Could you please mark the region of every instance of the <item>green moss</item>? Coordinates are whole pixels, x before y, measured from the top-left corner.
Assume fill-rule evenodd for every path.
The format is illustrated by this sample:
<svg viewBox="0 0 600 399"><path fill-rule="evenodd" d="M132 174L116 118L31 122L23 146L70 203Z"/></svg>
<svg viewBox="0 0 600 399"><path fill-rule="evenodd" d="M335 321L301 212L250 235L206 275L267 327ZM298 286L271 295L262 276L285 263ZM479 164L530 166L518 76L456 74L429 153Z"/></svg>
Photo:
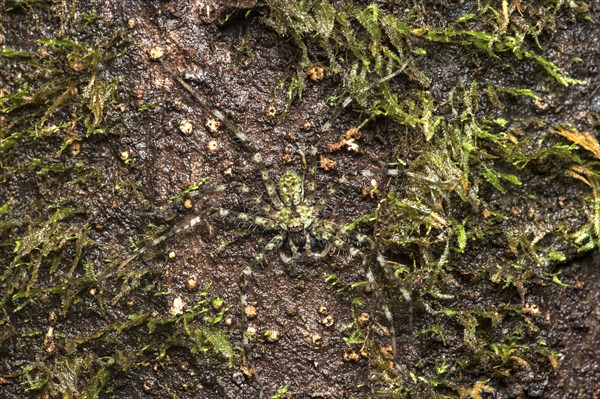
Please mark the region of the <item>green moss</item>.
<svg viewBox="0 0 600 399"><path fill-rule="evenodd" d="M200 296L204 298L177 317L160 317L146 312L130 314L125 321L119 321L111 324L90 326L92 331L76 337L55 337L56 345L67 350L67 356L59 355L51 362L35 362L24 367L27 389L54 397L97 397L106 391L106 384L114 375L160 362L165 356L168 350L175 347L185 347L192 353L202 353L206 357L210 354L221 356L232 364L235 355L231 344L219 326L221 318L217 315L218 321L207 322L205 316L216 313L209 307L213 299L206 289ZM80 348L103 344L110 344L111 350L103 356ZM145 339L140 342L130 337L144 333ZM225 314L226 309L218 313Z"/></svg>
<svg viewBox="0 0 600 399"><path fill-rule="evenodd" d="M434 29L429 21L445 17L418 6L406 5L404 9L396 8L388 9L373 3L363 7L347 2L331 2L327 0L290 2L278 0L267 0L266 4L269 12L263 21L281 35L291 37L301 51L298 74L290 80L288 97L290 101L296 96L301 96L304 85L304 79L311 65L322 63L320 56L327 59L329 74L340 74L348 91L357 94L366 85L365 77L374 74L383 76L398 68L407 60L411 60L405 73L424 87L429 87L432 79L418 67L419 58L427 57L427 47L437 43L462 47L469 51L475 47L493 59L503 60L513 64L525 59L533 60L558 82L566 86L585 82L565 76L559 67L538 53L542 48L539 38L555 32L557 14L567 8L559 2L539 2L529 5L521 4L517 14L513 6L497 10L488 3L479 5L476 13L468 13L454 21L444 21L444 26ZM583 7L565 11L575 13L583 11ZM383 97L388 85L384 84L379 95ZM387 115L396 116L396 111ZM509 54L516 58L511 60Z"/></svg>
<svg viewBox="0 0 600 399"><path fill-rule="evenodd" d="M285 387L278 389L275 393L271 398L272 399L282 399L286 398L286 395L288 391L289 387L286 385Z"/></svg>

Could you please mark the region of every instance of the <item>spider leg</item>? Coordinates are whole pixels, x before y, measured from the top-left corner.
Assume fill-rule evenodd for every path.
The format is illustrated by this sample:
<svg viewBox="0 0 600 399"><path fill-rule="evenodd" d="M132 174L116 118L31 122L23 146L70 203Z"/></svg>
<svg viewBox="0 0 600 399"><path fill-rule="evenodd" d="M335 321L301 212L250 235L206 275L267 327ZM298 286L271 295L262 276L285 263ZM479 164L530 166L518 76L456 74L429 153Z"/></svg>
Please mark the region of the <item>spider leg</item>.
<svg viewBox="0 0 600 399"><path fill-rule="evenodd" d="M266 245L262 252L256 255L251 263L245 267L240 275L238 283L240 291L241 319L242 343L242 366L251 373L253 373L260 389L259 399L264 398L264 388L257 371L251 354L247 332L248 328L248 316L247 312L248 302L248 289L250 280L253 278L253 271L254 267L262 262L267 254L281 246L285 238L286 234L280 234L273 237Z"/></svg>
<svg viewBox="0 0 600 399"><path fill-rule="evenodd" d="M270 204L263 199L261 195L252 195L253 193L251 188L245 184L243 183L239 183L241 189L240 191L245 194L250 195L254 203L255 204L260 207L264 214L271 214L272 210L272 208Z"/></svg>
<svg viewBox="0 0 600 399"><path fill-rule="evenodd" d="M361 233L346 228L342 226L340 227L334 227L335 225L331 224L331 228L333 228L337 231L350 239L355 241L360 244L367 243L372 251L376 253L376 259L379 265L385 274L389 281L396 281L393 270L388 265L383 255L379 250L376 243L369 237ZM412 328L413 320L413 302L411 294L405 287L397 286L405 302L408 306L408 317L409 319L408 324L409 328Z"/></svg>
<svg viewBox="0 0 600 399"><path fill-rule="evenodd" d="M277 209L281 209L283 205L276 191L275 187L271 182L268 173L261 156L257 148L244 132L243 133L235 123L226 117L225 117L223 113L217 109L210 107L208 102L192 87L183 80L183 79L176 75L161 61L161 64L172 74L173 78L179 82L202 106L210 110L211 113L224 124L235 137L249 150L254 154L253 161L258 164L263 182L265 186L270 199L273 204Z"/></svg>
<svg viewBox="0 0 600 399"><path fill-rule="evenodd" d="M243 212L231 210L223 208L219 208L218 211L220 216L224 217L231 216L236 218L242 221L262 227L270 229L277 229L276 223L272 220L268 218L261 216L253 215Z"/></svg>
<svg viewBox="0 0 600 399"><path fill-rule="evenodd" d="M389 325L392 344L392 352L394 359L396 356L397 350L395 330L393 316L379 289L379 286L366 257L363 252L338 237L328 230L333 229L333 225L323 224L321 229L313 228L313 232L317 237L333 244L340 249L345 251L353 257L358 256L361 260L363 270L369 284L372 288L377 301L378 302ZM378 255L378 261L384 260L383 257Z"/></svg>
<svg viewBox="0 0 600 399"><path fill-rule="evenodd" d="M291 264L297 257L298 257L299 253L298 247L294 244L293 240L289 237L288 238L288 244L292 253L291 257L286 256L283 252L280 252L280 257L283 263L287 265Z"/></svg>
<svg viewBox="0 0 600 399"><path fill-rule="evenodd" d="M140 257L151 248L156 246L171 237L185 230L192 228L208 216L212 214L215 210L209 210L204 214L196 216L172 228L161 236L149 239L134 254L122 262L115 270L105 277L108 277L123 268L136 259ZM191 197L209 193L224 191L226 186L220 185L215 187L205 188L199 190L195 190L187 194Z"/></svg>
<svg viewBox="0 0 600 399"><path fill-rule="evenodd" d="M201 105L211 110L211 113L218 119L226 125L227 127L241 143L254 154L253 159L258 165L261 173L261 177L265 185L267 192L272 203L277 209L281 209L283 205L275 189L275 187L271 182L266 168L263 162L262 157L256 147L252 142L231 120L224 116L222 112L209 106L208 102L193 88L177 75L173 74L166 64L161 62L162 65L172 74L173 78L179 82Z"/></svg>
<svg viewBox="0 0 600 399"><path fill-rule="evenodd" d="M316 254L312 252L311 241L311 234L307 231L305 234L305 247L304 245L305 252L307 257L310 258L320 259L319 254Z"/></svg>
<svg viewBox="0 0 600 399"><path fill-rule="evenodd" d="M306 184L306 192L307 190L305 202L308 205L313 205L315 196L316 184L316 159L317 149L315 146L311 146L310 151L310 156L308 170L308 180Z"/></svg>
<svg viewBox="0 0 600 399"><path fill-rule="evenodd" d="M236 126L234 122L229 119L219 110L211 107L210 103L205 99L192 87L170 69L163 61L159 60L161 64L182 87L191 94L202 107L209 109L212 115L218 119L245 145L253 152L257 152L246 135Z"/></svg>
<svg viewBox="0 0 600 399"><path fill-rule="evenodd" d="M263 162L262 155L256 151L252 159L259 167L261 175L261 178L265 186L268 195L270 199L273 204L277 209L283 209L283 204L277 193L275 186L271 181L267 170Z"/></svg>
<svg viewBox="0 0 600 399"><path fill-rule="evenodd" d="M408 59L400 68L384 77L376 81L360 90L349 95L339 103L339 104L325 124L322 125L320 132L321 133L328 131L331 127L344 108L345 108L360 94L366 92L370 90L374 87L379 85L393 78L402 72L408 65L411 59Z"/></svg>
<svg viewBox="0 0 600 399"><path fill-rule="evenodd" d="M316 259L314 260L319 260L323 258L328 254L331 249L331 244L326 245L322 252L316 252L316 253L312 251L311 240L312 235L308 232L307 231L305 240L306 240L305 246L305 250L307 257L312 258ZM321 238L317 236L316 238Z"/></svg>
<svg viewBox="0 0 600 399"><path fill-rule="evenodd" d="M337 190L335 187L330 187L325 194L325 195L318 199L315 206L313 211L315 215L318 215L324 208L334 195L336 194ZM336 184L344 184L349 183L345 175L337 180Z"/></svg>

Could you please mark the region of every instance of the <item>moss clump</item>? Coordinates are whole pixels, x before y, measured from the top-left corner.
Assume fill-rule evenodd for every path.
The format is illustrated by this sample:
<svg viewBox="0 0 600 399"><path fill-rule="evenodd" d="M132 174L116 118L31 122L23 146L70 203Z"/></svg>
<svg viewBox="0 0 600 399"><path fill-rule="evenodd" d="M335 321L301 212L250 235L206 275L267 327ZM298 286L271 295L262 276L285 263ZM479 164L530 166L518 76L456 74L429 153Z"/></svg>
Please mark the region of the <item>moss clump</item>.
<svg viewBox="0 0 600 399"><path fill-rule="evenodd" d="M160 364L172 348L184 348L193 354L203 354L204 363L210 363L211 359L206 353L216 354L232 365L235 355L232 345L219 326L228 308L224 308L217 312L212 309L211 303L219 298L210 297L207 289L199 294L202 299L178 316L170 317L162 317L153 312L130 313L125 320L91 326L86 332L76 336L59 335L53 328L45 335L44 342L47 356L32 362L23 367L25 390L39 392L52 397L95 397L112 389L107 383L118 374ZM135 338L144 335L144 341Z"/></svg>
<svg viewBox="0 0 600 399"><path fill-rule="evenodd" d="M452 12L437 10L433 7L424 7L419 4L396 5L384 7L374 3L364 6L349 2L332 2L328 0L291 2L276 0L267 0L268 14L262 20L281 35L290 36L302 51L297 76L292 79L289 85L289 100L302 93L304 78L313 64L328 63L327 72L332 75L340 74L349 93L358 93L368 85L374 75L384 76L399 68L407 61L406 75L424 87L429 87L433 79L418 65L429 56L437 44L451 45L464 48L469 55L475 49L507 67L528 60L534 61L562 85L585 84L581 81L564 76L560 67L539 54L543 49L542 42L552 37L556 31L557 19L566 17L560 13L575 15L587 11L586 6L567 6L558 1L515 6L503 0L498 8L489 3L476 5L455 5L440 2ZM408 113L402 112L409 104L405 102L402 106L388 107L386 115L402 120ZM390 88L384 82L381 86L379 95L386 97L382 104L392 105L393 101L383 93ZM423 111L427 110L427 101L423 98L419 106ZM424 113L408 112L420 119ZM460 15L453 20L445 15Z"/></svg>

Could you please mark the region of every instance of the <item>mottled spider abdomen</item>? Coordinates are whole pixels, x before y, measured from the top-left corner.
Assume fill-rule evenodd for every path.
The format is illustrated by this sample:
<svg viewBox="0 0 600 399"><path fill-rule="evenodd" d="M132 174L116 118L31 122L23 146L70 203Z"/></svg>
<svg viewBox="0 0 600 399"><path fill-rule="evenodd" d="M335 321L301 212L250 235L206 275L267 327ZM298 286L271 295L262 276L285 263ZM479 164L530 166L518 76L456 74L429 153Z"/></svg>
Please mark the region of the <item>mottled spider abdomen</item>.
<svg viewBox="0 0 600 399"><path fill-rule="evenodd" d="M279 194L282 201L287 207L295 206L301 203L303 199L303 183L302 179L294 172L288 169L281 177L278 184Z"/></svg>

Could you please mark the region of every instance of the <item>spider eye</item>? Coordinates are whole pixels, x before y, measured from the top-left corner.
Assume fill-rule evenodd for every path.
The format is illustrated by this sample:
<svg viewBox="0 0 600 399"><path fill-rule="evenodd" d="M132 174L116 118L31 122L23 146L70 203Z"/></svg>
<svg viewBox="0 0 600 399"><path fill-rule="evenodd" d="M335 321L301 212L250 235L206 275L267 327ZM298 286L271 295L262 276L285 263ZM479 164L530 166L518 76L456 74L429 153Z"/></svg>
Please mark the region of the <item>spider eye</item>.
<svg viewBox="0 0 600 399"><path fill-rule="evenodd" d="M290 170L287 170L282 176L279 181L278 187L280 196L283 203L287 206L294 206L299 204L302 202L303 192L303 181L297 174Z"/></svg>

